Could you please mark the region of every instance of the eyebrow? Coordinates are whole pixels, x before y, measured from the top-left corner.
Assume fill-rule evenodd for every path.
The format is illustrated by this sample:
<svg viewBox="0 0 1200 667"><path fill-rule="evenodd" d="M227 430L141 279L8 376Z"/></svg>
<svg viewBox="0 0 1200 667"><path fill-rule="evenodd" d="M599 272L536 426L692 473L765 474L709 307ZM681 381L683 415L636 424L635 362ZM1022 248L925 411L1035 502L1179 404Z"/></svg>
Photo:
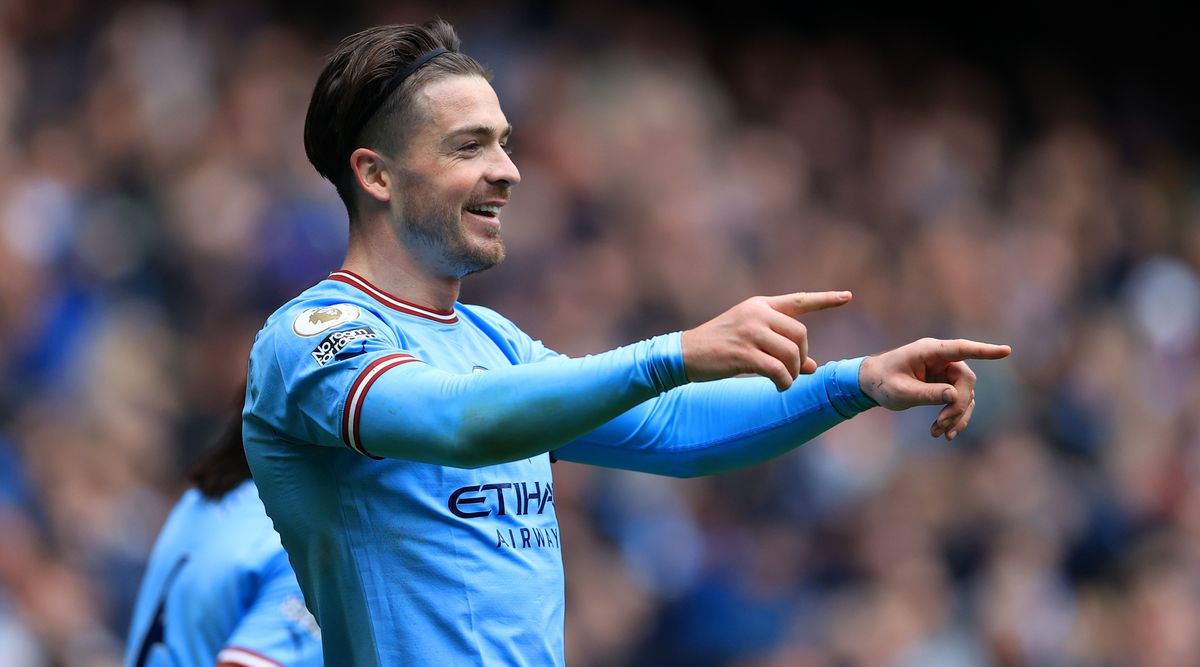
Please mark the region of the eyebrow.
<svg viewBox="0 0 1200 667"><path fill-rule="evenodd" d="M465 135L470 135L485 138L496 136L503 138L511 135L513 128L511 124L502 128L497 134L497 127L483 125L471 126L460 128L453 130L447 134L447 139L450 140Z"/></svg>

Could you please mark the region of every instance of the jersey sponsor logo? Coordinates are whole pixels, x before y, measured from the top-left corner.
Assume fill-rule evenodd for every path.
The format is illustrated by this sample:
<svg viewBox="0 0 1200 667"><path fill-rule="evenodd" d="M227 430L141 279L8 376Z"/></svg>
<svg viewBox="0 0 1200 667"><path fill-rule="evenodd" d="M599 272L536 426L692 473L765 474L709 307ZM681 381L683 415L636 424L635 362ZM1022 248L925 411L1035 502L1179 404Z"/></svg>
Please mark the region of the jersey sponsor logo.
<svg viewBox="0 0 1200 667"><path fill-rule="evenodd" d="M522 527L518 528L509 528L505 530L496 529L496 548L526 549L531 548L560 548L559 532L556 527L539 528L535 527Z"/></svg>
<svg viewBox="0 0 1200 667"><path fill-rule="evenodd" d="M460 487L451 493L447 501L447 506L451 513L462 519L472 519L486 517L491 515L502 516L509 514L521 516L532 514L543 514L548 504L553 504L553 488L551 482L522 482L493 483Z"/></svg>
<svg viewBox="0 0 1200 667"><path fill-rule="evenodd" d="M161 660L161 653L166 652L165 627L167 616L166 604L172 586L189 559L189 555L185 554L173 565L161 588L158 601L150 628L144 634L138 655L133 664L137 667L145 667L157 661L156 656Z"/></svg>
<svg viewBox="0 0 1200 667"><path fill-rule="evenodd" d="M337 325L357 319L361 313L357 306L347 303L306 309L300 312L293 324L293 330L297 335L308 337L317 335Z"/></svg>
<svg viewBox="0 0 1200 667"><path fill-rule="evenodd" d="M378 337L372 328L364 326L351 329L332 332L321 341L311 354L321 367L334 360L341 360L354 357L365 353L365 340ZM362 351L351 350L343 354L343 350L351 344L362 340Z"/></svg>
<svg viewBox="0 0 1200 667"><path fill-rule="evenodd" d="M488 371L488 368L480 365L475 365L472 369L472 373L482 373Z"/></svg>
<svg viewBox="0 0 1200 667"><path fill-rule="evenodd" d="M282 615L297 626L309 636L317 641L321 639L320 629L314 617L309 611L301 598L295 595L288 595L281 604L279 609Z"/></svg>

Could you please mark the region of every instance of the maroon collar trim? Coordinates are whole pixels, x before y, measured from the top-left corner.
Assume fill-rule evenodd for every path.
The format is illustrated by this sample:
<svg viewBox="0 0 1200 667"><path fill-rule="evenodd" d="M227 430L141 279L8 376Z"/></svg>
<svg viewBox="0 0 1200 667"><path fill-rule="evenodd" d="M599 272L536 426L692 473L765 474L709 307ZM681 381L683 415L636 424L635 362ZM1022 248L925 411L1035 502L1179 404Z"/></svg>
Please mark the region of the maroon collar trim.
<svg viewBox="0 0 1200 667"><path fill-rule="evenodd" d="M364 278L352 272L345 270L339 270L330 274L329 279L345 283L362 291L381 303L395 310L445 324L452 324L458 321L458 316L454 310L437 310L424 307L393 296L376 287Z"/></svg>

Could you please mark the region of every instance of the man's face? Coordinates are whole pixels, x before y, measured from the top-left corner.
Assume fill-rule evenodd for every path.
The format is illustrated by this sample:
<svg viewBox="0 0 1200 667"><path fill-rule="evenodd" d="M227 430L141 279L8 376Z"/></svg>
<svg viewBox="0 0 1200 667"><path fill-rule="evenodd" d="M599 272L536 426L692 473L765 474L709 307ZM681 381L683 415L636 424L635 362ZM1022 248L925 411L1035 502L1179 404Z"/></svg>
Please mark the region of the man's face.
<svg viewBox="0 0 1200 667"><path fill-rule="evenodd" d="M500 236L500 208L507 203L512 188L521 178L506 149L511 129L489 82L478 76L454 76L432 82L417 93L414 102L418 125L406 149L392 162L397 174L392 190L393 227L397 237L420 262L439 276L456 278L494 266L504 258L504 246Z"/></svg>

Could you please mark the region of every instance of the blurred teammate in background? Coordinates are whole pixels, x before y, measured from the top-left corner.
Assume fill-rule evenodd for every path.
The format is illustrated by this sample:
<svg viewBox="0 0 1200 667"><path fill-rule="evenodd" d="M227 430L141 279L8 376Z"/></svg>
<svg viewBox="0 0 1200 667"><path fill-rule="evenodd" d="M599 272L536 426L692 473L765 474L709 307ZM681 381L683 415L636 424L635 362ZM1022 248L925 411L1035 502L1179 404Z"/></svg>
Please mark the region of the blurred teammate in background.
<svg viewBox="0 0 1200 667"><path fill-rule="evenodd" d="M293 559L305 597L322 627L327 662L341 665L563 665L563 579L551 468L553 458L667 475L703 475L741 467L781 454L870 406L944 405L930 431L951 440L968 425L974 406L974 375L963 360L1004 358L1007 346L925 339L880 355L819 365L809 355L806 329L795 317L849 302L847 292L800 293L749 299L701 326L576 360L557 355L493 310L457 303L461 279L502 261L501 212L521 177L509 154L510 127L482 65L459 51L459 41L448 23L370 28L343 41L316 82L305 129L306 152L318 171L336 186L350 213L350 244L344 266L270 316L251 351L244 428L247 455L265 505ZM796 248L798 258L816 249Z"/></svg>
<svg viewBox="0 0 1200 667"><path fill-rule="evenodd" d="M314 619L306 609L293 570L260 500L245 459L239 415L229 421L216 445L193 467L188 479L194 486L185 492L169 516L152 551L133 614L124 667L316 667L322 665L320 634Z"/></svg>

